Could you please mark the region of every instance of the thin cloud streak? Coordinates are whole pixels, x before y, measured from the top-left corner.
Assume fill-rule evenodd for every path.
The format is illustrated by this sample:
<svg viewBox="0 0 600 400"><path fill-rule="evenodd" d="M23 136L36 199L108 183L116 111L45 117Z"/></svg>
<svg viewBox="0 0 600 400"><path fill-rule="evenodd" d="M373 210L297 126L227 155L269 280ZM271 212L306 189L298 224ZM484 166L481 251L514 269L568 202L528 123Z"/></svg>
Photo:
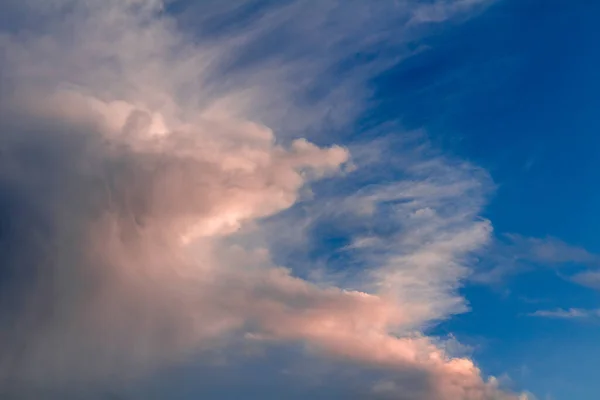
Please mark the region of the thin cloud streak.
<svg viewBox="0 0 600 400"><path fill-rule="evenodd" d="M524 236L516 234L504 234L492 242L482 257L486 264L482 265L472 277L472 281L483 284L497 284L502 282L510 276L530 271L537 268L550 268L560 271L560 276L566 279L585 286L594 287L594 277L597 269L600 265L600 256L581 247L572 245L554 237L537 238ZM584 267L588 270L581 272L573 272L574 266L577 271Z"/></svg>
<svg viewBox="0 0 600 400"><path fill-rule="evenodd" d="M596 318L600 317L600 310L592 310L576 308L572 308L568 309L544 310L539 310L529 314L527 316L536 317L550 318L565 319L581 319Z"/></svg>

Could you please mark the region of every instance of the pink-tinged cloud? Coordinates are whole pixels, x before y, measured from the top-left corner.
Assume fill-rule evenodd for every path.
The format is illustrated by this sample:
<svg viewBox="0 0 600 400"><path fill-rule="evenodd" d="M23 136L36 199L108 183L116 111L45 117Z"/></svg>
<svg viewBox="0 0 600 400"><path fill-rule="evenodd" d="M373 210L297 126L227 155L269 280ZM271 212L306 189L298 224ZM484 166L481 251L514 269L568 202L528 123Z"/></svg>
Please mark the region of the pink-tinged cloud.
<svg viewBox="0 0 600 400"><path fill-rule="evenodd" d="M293 120L321 117L295 104L289 77L301 73L306 65L264 65L266 73L250 72L245 77L251 83L231 85L225 76L215 83L212 68L244 44L243 35L208 43L191 44L160 11L159 2L96 0L83 4L55 1L59 14L44 9L42 28L56 34L48 35L32 29L26 35L2 35L8 71L15 88L3 101L0 118L0 200L8 211L1 255L13 280L2 298L0 322L0 379L14 394L30 386L46 388L98 385L118 379L138 377L243 342L268 346L280 342L305 344L306 351L367 368L377 367L402 375L415 370L427 377L414 397L408 397L400 378L373 385L373 393L404 399L467 400L517 399L499 389L495 379L484 379L475 364L467 357L455 357L420 331L425 325L465 310L464 300L455 291L469 271L462 259L485 243L491 232L491 223L478 218L484 183L469 165L454 165L441 158L409 166L415 180L376 185L338 204L352 218L369 220L384 202L404 200L389 217L400 231L389 239L367 238L355 247L387 250L382 261L360 277L364 291L302 278L273 262L268 242L257 245L247 240L268 237L261 222L295 206L313 181L347 173L351 154L341 145L319 146L305 139L282 141L254 112L268 114L269 95L286 101L271 110L275 115L294 114ZM45 19L65 12L72 5L64 24ZM269 76L275 81L266 89L252 86ZM276 19L287 12L279 10L270 16ZM477 194L463 202L463 193ZM327 2L338 11L337 2Z"/></svg>

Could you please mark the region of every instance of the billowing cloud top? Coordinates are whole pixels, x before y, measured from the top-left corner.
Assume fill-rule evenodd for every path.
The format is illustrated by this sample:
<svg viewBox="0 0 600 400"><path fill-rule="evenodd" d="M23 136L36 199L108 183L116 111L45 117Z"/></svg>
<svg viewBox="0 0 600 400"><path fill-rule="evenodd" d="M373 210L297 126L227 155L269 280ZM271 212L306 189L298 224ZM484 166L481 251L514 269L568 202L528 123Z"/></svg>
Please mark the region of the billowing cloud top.
<svg viewBox="0 0 600 400"><path fill-rule="evenodd" d="M4 60L0 130L0 333L0 382L4 394L18 398L110 386L116 381L134 379L217 352L229 357L245 346L303 345L316 364L323 357L379 373L362 381L366 398L453 400L515 399L519 397L499 390L496 379L484 379L472 360L452 354L440 339L426 336L422 331L436 321L465 310L464 300L455 292L468 272L466 256L487 242L492 224L477 217L490 184L486 173L473 166L448 159L429 148L421 134L338 146L314 132L350 128L366 98L365 79L399 59L384 56L378 61L357 62L351 75L340 66L357 50L363 51L383 42L402 55L403 40L417 36L423 24L460 16L484 2L459 1L423 6L409 0L372 6L356 0L343 5L333 1L265 6L259 12L211 2L197 4L197 32L187 32L159 1L29 1L8 4L7 8L15 18L0 37ZM350 239L344 250L362 267L346 269L298 258L294 268L276 265L272 254L283 240L302 253L310 228L324 222L345 231ZM323 179L340 190L310 194L309 184ZM238 16L240 26L227 30L227 15ZM321 146L294 135L303 130ZM220 20L223 31L206 28ZM400 153L388 154L390 146L397 146Z"/></svg>

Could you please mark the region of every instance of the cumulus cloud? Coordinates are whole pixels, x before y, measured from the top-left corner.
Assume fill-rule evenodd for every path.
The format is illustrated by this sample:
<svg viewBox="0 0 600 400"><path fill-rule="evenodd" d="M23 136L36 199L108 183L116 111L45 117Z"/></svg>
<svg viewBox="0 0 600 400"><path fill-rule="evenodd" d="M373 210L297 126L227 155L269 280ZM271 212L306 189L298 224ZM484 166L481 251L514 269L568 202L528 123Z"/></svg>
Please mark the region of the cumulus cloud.
<svg viewBox="0 0 600 400"><path fill-rule="evenodd" d="M388 369L400 375L373 386L372 394L407 399L512 399L516 396L499 391L496 380L486 380L471 359L453 356L436 341L420 332L427 324L465 310L464 300L455 292L468 272L466 256L486 242L491 230L490 222L476 217L484 201L488 176L473 166L424 153L393 167L401 173L390 183L376 183L337 200L333 217L347 216L361 226L378 226L386 217L390 223L388 233L374 231L351 240L359 258L372 266L353 276L355 287L302 278L273 262L268 219L298 204L308 184L342 175L361 183L363 172L383 167L356 154L356 172L349 168L350 150L334 144L319 146L307 140L276 135L289 122L289 133L321 125L322 119L332 118L338 125L351 122L353 111L362 102L344 91L359 87L354 78L309 102L312 93L298 93L290 89L315 74L329 69L338 59L308 63L302 51L285 61L265 55L261 63L239 56L267 33L274 33L299 9L312 17L311 10L295 4L264 13L259 25L237 33L194 40L178 30L176 21L164 13L161 2L144 0L75 2L56 0L10 3L38 23L18 30L7 29L0 39L5 61L0 114L0 279L0 381L6 395L24 399L34 389L66 391L139 376L221 348L224 352L235 343L300 343L316 353L359 365ZM343 58L351 47L343 33L355 34L355 9L338 30L327 31L327 46L316 49ZM411 393L400 377L408 371L420 371L425 377ZM343 98L345 106L322 114L318 106ZM315 31L331 26L329 19L317 20L303 17L302 23L315 23ZM344 8L334 2L318 2L329 6L333 16ZM378 35L360 45L383 41ZM401 8L408 17L411 2ZM258 245L247 238L264 238Z"/></svg>

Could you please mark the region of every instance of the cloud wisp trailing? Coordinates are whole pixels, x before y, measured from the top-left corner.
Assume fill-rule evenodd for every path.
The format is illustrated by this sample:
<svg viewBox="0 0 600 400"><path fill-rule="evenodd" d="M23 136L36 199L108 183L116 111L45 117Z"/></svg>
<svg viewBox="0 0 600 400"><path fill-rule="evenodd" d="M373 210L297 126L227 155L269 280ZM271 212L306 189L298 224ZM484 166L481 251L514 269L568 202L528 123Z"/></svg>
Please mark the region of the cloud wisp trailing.
<svg viewBox="0 0 600 400"><path fill-rule="evenodd" d="M554 237L546 237L540 238L523 236L516 234L505 234L500 238L496 239L487 250L486 261L490 264L488 268L482 268L472 276L472 280L479 283L494 284L501 282L511 275L515 275L538 267L551 268L561 272L563 278L584 286L595 288L600 286L596 284L597 269L600 264L600 256L581 247L572 245Z"/></svg>
<svg viewBox="0 0 600 400"><path fill-rule="evenodd" d="M539 310L527 315L534 317L554 318L561 319L583 319L596 318L600 317L600 310L593 310L574 308L568 309L544 310Z"/></svg>
<svg viewBox="0 0 600 400"><path fill-rule="evenodd" d="M363 63L359 74L318 93L319 83L310 77L337 70L354 45L363 48L386 41L384 28L359 43L352 39L363 34L354 20L365 3L320 2L315 12L296 3L265 10L256 24L238 32L193 38L180 30L159 1L119 0L76 2L57 0L49 2L26 1L10 5L28 15L19 29L7 29L0 37L4 61L0 126L0 255L4 261L0 275L0 382L5 395L19 398L82 386L100 387L203 356L207 350L227 352L236 343L300 343L340 361L392 371L386 382L364 382L375 398L454 400L514 399L518 397L500 390L495 379L486 380L471 359L452 356L437 340L421 333L430 324L467 308L456 290L468 272L467 254L485 244L491 232L491 223L476 217L484 202L488 177L478 168L418 149L392 167L399 172L392 182L366 181L383 177L366 173L393 159L376 144L319 146L306 139L290 139L299 130L314 132L325 126L349 126L367 98L363 80L393 60ZM308 185L324 179L360 183L363 189L322 201L336 204L337 211L310 214L309 218L340 218L354 223L363 233L353 235L349 248L370 268L352 275L353 289L338 283L302 278L273 262L268 219L299 205L324 204L304 199ZM286 51L253 59L257 43L290 23L308 25L316 34L299 44L285 43ZM409 1L374 7L368 21L391 25L390 10L408 22L417 4ZM469 2L439 2L448 19L454 9L464 13ZM415 370L425 377L409 388L399 376ZM314 44L318 58L308 57ZM294 91L295 84L312 90ZM338 108L323 106L337 102Z"/></svg>

